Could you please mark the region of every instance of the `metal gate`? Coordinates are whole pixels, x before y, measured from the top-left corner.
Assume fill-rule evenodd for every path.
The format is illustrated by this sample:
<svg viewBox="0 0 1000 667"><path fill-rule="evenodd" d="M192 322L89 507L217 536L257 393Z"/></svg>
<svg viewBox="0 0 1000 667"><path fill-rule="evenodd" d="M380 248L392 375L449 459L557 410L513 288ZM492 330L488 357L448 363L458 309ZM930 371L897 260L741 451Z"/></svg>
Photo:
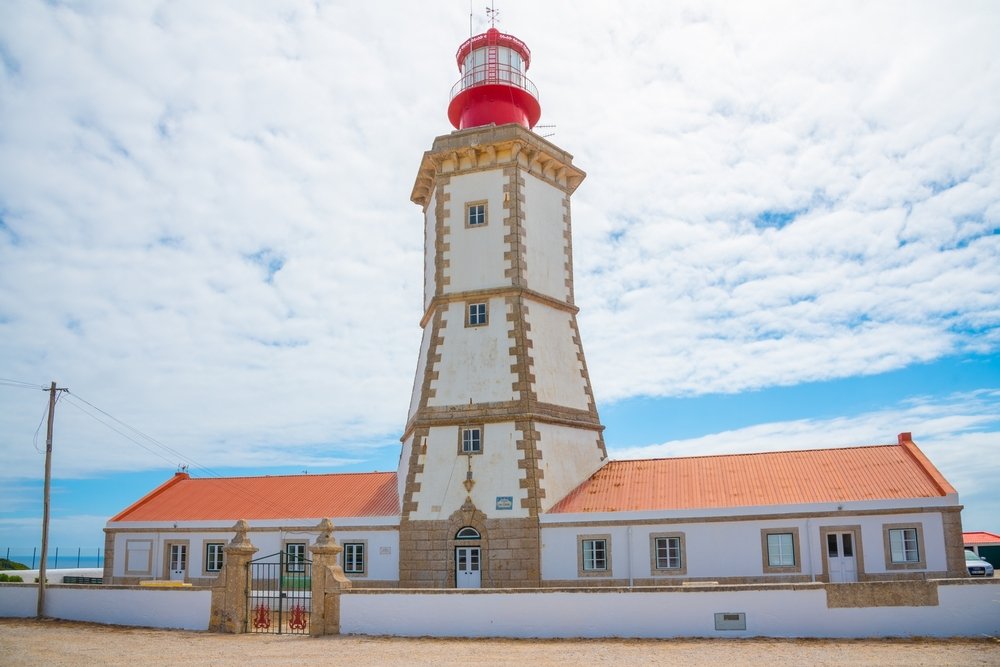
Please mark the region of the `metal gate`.
<svg viewBox="0 0 1000 667"><path fill-rule="evenodd" d="M247 564L247 609L246 632L286 634L308 634L308 629L312 602L311 589L311 561L285 552L281 552L253 560Z"/></svg>

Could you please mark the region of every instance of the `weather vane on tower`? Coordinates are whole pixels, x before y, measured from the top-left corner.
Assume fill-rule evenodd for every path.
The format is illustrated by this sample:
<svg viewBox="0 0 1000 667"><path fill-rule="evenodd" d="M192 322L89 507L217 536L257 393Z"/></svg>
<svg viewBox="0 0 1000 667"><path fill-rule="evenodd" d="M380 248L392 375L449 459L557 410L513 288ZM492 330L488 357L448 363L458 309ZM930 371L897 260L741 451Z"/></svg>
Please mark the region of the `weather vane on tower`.
<svg viewBox="0 0 1000 667"><path fill-rule="evenodd" d="M497 22L499 22L499 16L500 10L495 8L495 3L492 1L490 6L487 6L485 10L491 27L495 27Z"/></svg>

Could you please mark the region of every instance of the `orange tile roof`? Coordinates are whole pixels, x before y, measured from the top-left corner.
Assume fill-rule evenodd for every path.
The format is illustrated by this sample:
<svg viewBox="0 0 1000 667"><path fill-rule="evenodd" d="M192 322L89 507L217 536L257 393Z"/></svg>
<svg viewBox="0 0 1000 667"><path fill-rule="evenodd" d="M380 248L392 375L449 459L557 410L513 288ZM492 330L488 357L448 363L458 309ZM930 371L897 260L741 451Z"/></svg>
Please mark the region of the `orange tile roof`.
<svg viewBox="0 0 1000 667"><path fill-rule="evenodd" d="M256 519L278 519L395 516L399 514L396 474L392 472L215 478L192 478L186 473L179 473L156 489L114 517L110 521L186 521Z"/></svg>
<svg viewBox="0 0 1000 667"><path fill-rule="evenodd" d="M1000 544L1000 535L983 531L977 531L973 532L963 532L963 540L965 545L998 544Z"/></svg>
<svg viewBox="0 0 1000 667"><path fill-rule="evenodd" d="M695 509L935 497L945 496L956 492L912 442L900 436L900 444L844 448L696 457L611 461L552 508L549 513L571 513Z"/></svg>

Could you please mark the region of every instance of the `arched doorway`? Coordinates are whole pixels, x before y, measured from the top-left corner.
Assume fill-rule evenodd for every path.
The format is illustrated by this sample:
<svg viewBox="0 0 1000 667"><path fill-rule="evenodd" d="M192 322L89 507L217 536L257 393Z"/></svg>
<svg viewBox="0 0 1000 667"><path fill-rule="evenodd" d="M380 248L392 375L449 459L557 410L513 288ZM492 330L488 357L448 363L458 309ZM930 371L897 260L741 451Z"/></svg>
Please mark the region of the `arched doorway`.
<svg viewBox="0 0 1000 667"><path fill-rule="evenodd" d="M465 526L458 530L454 536L455 544L455 566L456 588L480 588L482 583L481 570L482 557L481 550L481 536L478 530L470 526Z"/></svg>

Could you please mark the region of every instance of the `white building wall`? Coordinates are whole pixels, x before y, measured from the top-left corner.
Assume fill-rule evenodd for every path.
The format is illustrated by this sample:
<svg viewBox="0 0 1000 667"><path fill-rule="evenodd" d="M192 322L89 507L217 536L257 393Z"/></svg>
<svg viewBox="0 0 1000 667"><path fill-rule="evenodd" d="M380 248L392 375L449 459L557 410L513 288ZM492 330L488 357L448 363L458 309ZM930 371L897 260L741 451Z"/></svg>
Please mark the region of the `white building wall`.
<svg viewBox="0 0 1000 667"><path fill-rule="evenodd" d="M597 578L632 579L666 576L652 571L650 537L652 533L684 533L686 573L680 576L691 579L776 576L781 574L764 574L761 531L792 528L799 531L801 571L789 573L818 578L823 572L823 545L820 541L820 528L827 526L860 525L864 573L876 575L897 572L941 572L947 570L943 528L940 513L922 513L863 516L849 515L811 519L800 518L757 520L671 523L667 518L660 522L629 526L619 525L607 526L582 523L576 526L542 527L541 574L543 581L578 580L578 535L606 535L610 536L611 571ZM896 570L885 567L883 528L885 524L921 524L924 538L922 546L926 567L919 570ZM782 511L795 512L795 508L783 507ZM553 521L553 514L545 518Z"/></svg>
<svg viewBox="0 0 1000 667"><path fill-rule="evenodd" d="M431 326L426 326L423 330L420 349L415 376L413 382L407 420L412 419L418 410L426 368L432 331Z"/></svg>
<svg viewBox="0 0 1000 667"><path fill-rule="evenodd" d="M115 537L115 550L112 577L138 577L144 579L166 579L165 546L167 542L188 541L188 578L209 578L217 576L218 572L205 572L204 567L205 545L210 542L229 544L234 534L231 527L220 527L217 522L177 522L177 530L172 530L173 524L145 532L118 532ZM369 570L367 578L397 581L399 576L398 543L398 518L392 517L389 524L382 518L362 518L333 518L335 528L333 536L337 542L363 540L367 542ZM288 527L291 521L251 521L248 537L257 549L254 558L263 558L283 551L286 542L304 542L310 545L314 543L319 532ZM127 541L148 540L152 545L152 567L146 572L126 572ZM293 522L303 526L317 525L321 518L296 520ZM373 526L385 523L384 528L364 530L363 526ZM119 523L114 525L121 527L128 524Z"/></svg>
<svg viewBox="0 0 1000 667"><path fill-rule="evenodd" d="M399 462L397 468L397 497L402 504L405 494L406 481L409 474L409 469L412 453L412 448L421 444L416 442L412 432L402 444Z"/></svg>
<svg viewBox="0 0 1000 667"><path fill-rule="evenodd" d="M423 461L423 471L420 481L420 490L414 494L414 500L418 502L418 511L410 516L417 520L446 519L464 503L466 496L471 496L477 507L491 517L506 518L522 518L528 516L528 511L521 507L521 500L527 497L526 490L520 488L519 480L524 475L518 466L519 454L515 442L523 436L515 429L513 422L485 423L483 437L483 454L469 456L458 453L460 426L433 427L429 431L427 453ZM514 507L509 510L495 510L497 497L512 497ZM474 484L471 492L466 491L464 484L471 460Z"/></svg>
<svg viewBox="0 0 1000 667"><path fill-rule="evenodd" d="M484 326L465 327L465 302L451 302L445 315L446 325L439 331L445 342L437 348L442 359L433 366L439 377L430 384L436 394L427 401L429 406L461 405L516 400L519 393L514 391L513 386L517 378L510 368L516 361L509 351L511 344L509 333L512 324L507 321L507 307L504 298L488 299L488 324Z"/></svg>
<svg viewBox="0 0 1000 667"><path fill-rule="evenodd" d="M424 259L424 311L429 307L437 289L436 280L435 250L436 238L436 192L432 192L428 205L424 213L425 246Z"/></svg>
<svg viewBox="0 0 1000 667"><path fill-rule="evenodd" d="M540 402L549 403L584 410L589 408L589 399L585 391L585 380L582 374L583 366L578 357L580 350L573 339L572 317L570 313L535 303L529 303L526 321L530 324L530 339L532 343L530 354L533 361L534 389Z"/></svg>
<svg viewBox="0 0 1000 667"><path fill-rule="evenodd" d="M545 492L545 497L540 500L542 511L547 511L601 467L602 463L599 445L599 434L595 431L537 422L534 426L540 435L538 446L542 453L539 465L543 473L540 483Z"/></svg>
<svg viewBox="0 0 1000 667"><path fill-rule="evenodd" d="M566 282L569 275L566 269L567 256L566 251L568 242L564 235L566 225L564 218L566 211L563 205L565 193L528 173L523 172L525 182L523 187L525 216L524 220L526 255L525 259L527 286L531 289L565 302L569 296L569 289Z"/></svg>
<svg viewBox="0 0 1000 667"><path fill-rule="evenodd" d="M444 275L451 279L444 291L450 293L510 285L511 280L504 274L511 262L504 259L504 237L508 232L503 222L506 213L503 207L503 186L506 181L501 168L452 177L445 189L451 196L445 207L449 213L446 222L449 232L446 238L449 248L443 256L449 262ZM465 223L465 203L488 201L487 225L468 228Z"/></svg>

